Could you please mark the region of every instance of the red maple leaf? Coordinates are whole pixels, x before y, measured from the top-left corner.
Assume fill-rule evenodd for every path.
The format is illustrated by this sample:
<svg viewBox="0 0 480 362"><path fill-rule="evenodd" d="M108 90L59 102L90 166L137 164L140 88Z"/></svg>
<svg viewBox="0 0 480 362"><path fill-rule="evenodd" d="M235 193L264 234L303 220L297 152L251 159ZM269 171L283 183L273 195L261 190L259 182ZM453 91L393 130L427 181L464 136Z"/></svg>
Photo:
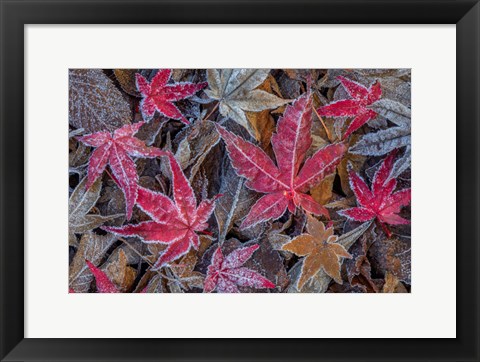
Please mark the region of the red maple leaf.
<svg viewBox="0 0 480 362"><path fill-rule="evenodd" d="M167 248L154 265L155 270L187 253L191 247L197 250L199 246L199 238L196 232L203 232L208 226L207 222L214 209L215 201L220 195L210 200L203 200L197 208L197 201L193 190L173 154L169 152L164 152L169 160L172 177L172 184L174 201L163 194L139 187L138 192L137 204L152 220L134 224L130 224L119 227L103 227L104 230L123 236L136 236L146 243L155 243L168 244Z"/></svg>
<svg viewBox="0 0 480 362"><path fill-rule="evenodd" d="M242 266L245 262L249 260L255 251L260 247L257 243L253 245L235 250L225 257L224 256L220 247L217 248L212 257L210 266L208 267L207 274L204 284L204 292L210 293L216 289L218 293L239 293L237 286L257 288L275 288L275 284L270 281L257 272Z"/></svg>
<svg viewBox="0 0 480 362"><path fill-rule="evenodd" d="M147 147L144 142L134 136L145 122L138 122L138 123L126 125L116 130L112 134L108 132L98 132L80 137L77 139L85 144L96 148L92 153L89 160L88 173L86 188L88 189L102 174L108 164L113 174L114 180L125 194L127 219L131 219L133 207L137 198L138 182L138 177L135 163L130 156L149 158L153 158L161 155L163 151L154 147Z"/></svg>
<svg viewBox="0 0 480 362"><path fill-rule="evenodd" d="M138 73L136 75L136 82L137 88L142 95L142 101L140 106L143 118L147 122L151 120L156 110L164 116L177 120L181 120L184 124L190 124L173 102L189 97L207 86L207 82L198 83L184 82L171 84L167 84L171 76L172 69L160 69L150 83L145 77Z"/></svg>
<svg viewBox="0 0 480 362"><path fill-rule="evenodd" d="M349 171L350 186L356 197L359 207L356 207L340 211L339 214L356 221L363 222L377 218L379 222L393 225L404 224L408 224L411 222L397 215L402 207L408 205L411 200L411 189L404 189L394 193L397 183L396 179L389 177L393 168L396 151L392 153L386 157L381 165L375 173L371 190L360 176L351 169ZM390 234L387 230L387 235Z"/></svg>
<svg viewBox="0 0 480 362"><path fill-rule="evenodd" d="M367 107L381 98L382 92L380 84L378 81L376 82L368 88L358 83L340 76L338 78L345 89L352 99L341 100L333 102L325 106L321 107L317 110L320 115L328 117L354 117L347 129L343 137L343 139L347 138L348 136L370 120L374 119L377 115L377 113Z"/></svg>
<svg viewBox="0 0 480 362"><path fill-rule="evenodd" d="M86 260L85 260L87 265L95 278L97 290L100 293L120 293L114 283L110 281L110 280L104 272L100 269L94 266L90 261Z"/></svg>
<svg viewBox="0 0 480 362"><path fill-rule="evenodd" d="M333 172L346 150L346 146L341 143L333 144L319 150L301 166L312 143L311 131L312 121L312 100L310 94L306 93L286 108L284 115L279 120L277 126L277 133L273 135L271 141L276 158L277 166L273 161L262 149L228 131L223 127L216 125L217 129L224 141L231 161L238 174L248 179L246 186L255 191L268 194L258 200L242 223L240 228L246 228L267 220L280 218L287 208L293 213L298 205L306 211L316 215L322 214L328 217L328 211L307 194L310 188L317 184L327 175Z"/></svg>

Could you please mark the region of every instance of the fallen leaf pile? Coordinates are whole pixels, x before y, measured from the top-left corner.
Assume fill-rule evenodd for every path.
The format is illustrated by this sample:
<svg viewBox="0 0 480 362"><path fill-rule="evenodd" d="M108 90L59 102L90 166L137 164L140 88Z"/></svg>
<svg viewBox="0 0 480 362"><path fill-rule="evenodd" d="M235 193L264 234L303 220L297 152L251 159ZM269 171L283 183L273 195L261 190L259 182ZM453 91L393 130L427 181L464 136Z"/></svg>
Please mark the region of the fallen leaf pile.
<svg viewBox="0 0 480 362"><path fill-rule="evenodd" d="M69 77L69 293L409 293L411 288L410 257L411 146L410 69L70 69Z"/></svg>

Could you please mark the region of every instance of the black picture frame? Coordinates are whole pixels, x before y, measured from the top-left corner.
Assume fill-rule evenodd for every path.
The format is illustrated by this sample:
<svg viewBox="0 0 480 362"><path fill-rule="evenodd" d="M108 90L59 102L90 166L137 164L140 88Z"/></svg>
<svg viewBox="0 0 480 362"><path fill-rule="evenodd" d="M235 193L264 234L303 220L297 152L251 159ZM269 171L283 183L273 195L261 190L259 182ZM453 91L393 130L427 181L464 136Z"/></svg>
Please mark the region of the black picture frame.
<svg viewBox="0 0 480 362"><path fill-rule="evenodd" d="M1 150L0 216L1 238L0 250L1 264L1 347L0 356L2 361L165 361L170 360L187 361L294 361L298 360L325 361L479 361L479 207L480 41L480 5L478 0L413 0L403 1L373 0L326 0L224 1L206 0L78 1L58 0L40 1L0 0L1 26L1 120L0 124ZM456 271L457 289L457 339L295 339L248 339L24 339L24 152L24 61L24 24L216 24L220 23L263 24L456 24L457 93L456 97L457 113L456 123L457 147ZM446 219L452 219L453 210L445 210ZM432 277L438 277L437 271L432 271Z"/></svg>

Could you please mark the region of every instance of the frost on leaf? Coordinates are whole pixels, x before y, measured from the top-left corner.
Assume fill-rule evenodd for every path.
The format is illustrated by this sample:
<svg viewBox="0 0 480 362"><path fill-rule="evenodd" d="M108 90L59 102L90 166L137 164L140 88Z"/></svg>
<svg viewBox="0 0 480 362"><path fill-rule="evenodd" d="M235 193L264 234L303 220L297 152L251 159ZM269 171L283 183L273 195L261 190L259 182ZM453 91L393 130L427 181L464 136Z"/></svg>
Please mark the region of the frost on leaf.
<svg viewBox="0 0 480 362"><path fill-rule="evenodd" d="M155 263L154 268L158 269L186 254L191 248L198 249L199 245L199 237L197 233L205 231L208 226L207 222L214 209L216 198L204 200L197 206L197 201L193 189L181 169L179 164L172 153L167 152L172 178L173 200L163 194L139 187L138 192L137 205L152 219L138 224L128 224L121 227L104 227L103 229L118 235L131 237L136 236L146 243L158 243L168 245L163 253Z"/></svg>
<svg viewBox="0 0 480 362"><path fill-rule="evenodd" d="M172 73L172 69L160 69L150 83L144 76L139 73L136 74L136 82L138 91L142 94L142 100L140 106L143 118L147 123L151 120L156 111L168 118L179 120L186 124L190 124L173 102L188 98L207 86L206 82L196 84L189 82L174 83L172 84L168 83Z"/></svg>
<svg viewBox="0 0 480 362"><path fill-rule="evenodd" d="M249 122L247 117L244 111L254 112L258 112L279 107L289 102L263 90L257 89L265 80L269 73L270 69L209 69L207 72L209 89L205 91L209 97L219 101L219 109L221 114L226 117L230 118L245 128L253 138L256 138L256 130Z"/></svg>
<svg viewBox="0 0 480 362"><path fill-rule="evenodd" d="M396 101L410 107L411 101L411 69L404 68L394 69L373 69L331 69L327 71L327 80L325 85L331 87L338 86L340 83L337 76L343 76L362 84L371 84L379 80L382 86L382 96L389 99Z"/></svg>
<svg viewBox="0 0 480 362"><path fill-rule="evenodd" d="M366 123L376 117L378 113L367 107L381 98L382 92L380 83L376 82L368 88L358 83L341 76L338 77L338 78L350 97L349 99L338 100L320 108L316 111L322 116L331 117L348 117L352 119L343 136L343 140Z"/></svg>
<svg viewBox="0 0 480 362"><path fill-rule="evenodd" d="M106 274L109 280L113 282L117 289L121 292L125 292L131 289L136 278L137 274L135 269L128 265L128 258L126 252L119 246L111 256L106 264L104 268Z"/></svg>
<svg viewBox="0 0 480 362"><path fill-rule="evenodd" d="M136 83L136 74L139 73L148 78L155 70L149 69L142 70L138 69L114 69L113 71L116 79L123 91L132 96L137 97L141 97L141 93L138 91Z"/></svg>
<svg viewBox="0 0 480 362"><path fill-rule="evenodd" d="M86 260L87 265L94 277L96 284L97 291L100 293L119 293L119 291L115 285L102 270L93 265L90 261Z"/></svg>
<svg viewBox="0 0 480 362"><path fill-rule="evenodd" d="M257 199L255 192L244 187L245 179L238 177L234 169L226 156L222 169L222 183L220 187L220 192L223 196L217 201L214 213L218 226L219 231L218 236L220 242L224 241L228 232L229 232L234 225L239 224L241 220L246 216Z"/></svg>
<svg viewBox="0 0 480 362"><path fill-rule="evenodd" d="M332 279L332 277L326 273L324 269L321 269L308 280L303 285L301 288L298 287L299 281L302 275L303 269L303 261L301 260L292 267L289 273L292 283L288 291L291 293L296 293L300 292L305 293L324 293L327 289ZM371 222L366 222L352 230L339 236L336 242L338 244L348 251L355 242L367 231L371 224Z"/></svg>
<svg viewBox="0 0 480 362"><path fill-rule="evenodd" d="M169 290L173 293L181 293L190 291L195 288L197 292L203 290L204 274L197 270L196 269L197 264L204 254L207 249L211 246L212 242L211 237L204 235L199 236L200 243L198 250L190 249L188 253L174 262L170 264L166 271L166 272L169 277L167 284Z"/></svg>
<svg viewBox="0 0 480 362"><path fill-rule="evenodd" d="M370 233L365 233L360 239L360 240L351 247L349 251L353 258L344 262L348 281L351 286L362 290L362 292L369 293L373 292L377 293L380 291L382 280L372 277L372 268L369 260L367 254L371 243L373 243Z"/></svg>
<svg viewBox="0 0 480 362"><path fill-rule="evenodd" d="M390 177L394 162L396 152L392 152L383 162L378 169L374 176L371 190L367 185L363 179L355 172L351 170L349 173L351 186L357 200L358 206L350 209L340 211L339 214L344 216L349 219L361 222L377 219L380 223L394 225L408 224L411 222L398 215L402 208L410 204L411 194L411 189L405 189L394 192L397 185L397 180Z"/></svg>
<svg viewBox="0 0 480 362"><path fill-rule="evenodd" d="M136 69L68 70L70 102L68 190L69 194L69 291L73 293L95 293L107 290L122 293L192 293L237 291L241 293L351 293L410 292L411 226L410 189L412 184L410 163L411 143L411 71L406 69ZM240 250L247 250L248 260L236 267L223 262ZM316 239L310 224L321 221L331 236Z"/></svg>
<svg viewBox="0 0 480 362"><path fill-rule="evenodd" d="M380 156L385 155L396 149L405 148L403 156L398 159L393 167L392 173L391 177L397 177L410 166L411 158L411 112L409 108L397 102L387 99L382 99L369 106L380 115L394 123L397 127L392 127L372 133L365 134L361 140L348 150L349 152L367 156Z"/></svg>
<svg viewBox="0 0 480 362"><path fill-rule="evenodd" d="M351 258L351 256L343 246L337 242L338 237L333 234L333 228L325 228L324 224L308 214L308 219L306 228L308 233L299 235L283 246L281 250L289 251L299 256L304 257L302 268L301 275L298 281L298 289L301 289L308 280L315 275L322 269L339 284L342 284L340 272L341 262L341 258Z"/></svg>
<svg viewBox="0 0 480 362"><path fill-rule="evenodd" d="M252 256L259 247L258 243L251 246L237 249L224 257L221 247L216 248L207 271L207 275L204 282L204 292L209 293L216 290L219 293L240 293L238 287L247 287L259 289L264 288L275 288L275 284L273 283L257 272L243 266Z"/></svg>
<svg viewBox="0 0 480 362"><path fill-rule="evenodd" d="M191 127L187 127L181 130L175 139L180 141L175 155L183 170L190 168L190 175L189 180L192 182L205 161L209 157L210 153L220 140L219 134L215 131L214 123L209 121L205 122L195 122Z"/></svg>
<svg viewBox="0 0 480 362"><path fill-rule="evenodd" d="M138 185L138 177L135 163L131 157L152 158L162 155L162 151L154 147L147 147L144 142L134 136L143 124L143 122L139 122L131 125L127 125L115 130L112 134L108 132L99 132L79 137L79 140L85 144L96 148L91 155L88 167L88 179L86 185L86 189L90 188L93 184L103 173L108 163L115 181L124 194L126 202L126 211L127 219L131 219L133 207L136 201Z"/></svg>
<svg viewBox="0 0 480 362"><path fill-rule="evenodd" d="M411 284L411 240L408 238L403 238L396 237L392 238L382 239L377 242L373 243L369 251L372 266L381 274L385 275L391 272L400 281Z"/></svg>
<svg viewBox="0 0 480 362"><path fill-rule="evenodd" d="M77 240L75 234L82 234L94 229L102 225L107 221L109 221L121 216L121 214L105 216L97 214L89 214L89 212L96 203L100 196L100 192L102 184L100 179L97 179L90 188L86 189L86 178L84 178L74 190L69 199L69 245L77 245Z"/></svg>
<svg viewBox="0 0 480 362"><path fill-rule="evenodd" d="M73 289L75 292L84 293L89 291L93 276L85 261L88 260L97 267L104 257L106 253L117 239L115 235L110 234L105 236L99 235L89 232L87 232L82 236L76 253L69 267L69 287Z"/></svg>
<svg viewBox="0 0 480 362"><path fill-rule="evenodd" d="M272 137L272 145L276 158L277 164L260 148L217 125L217 129L224 141L231 161L237 173L247 179L246 186L255 191L266 194L254 205L242 223L241 228L247 228L270 219L276 219L282 216L287 208L293 213L298 206L309 213L328 216L327 210L306 193L326 176L333 172L346 150L346 146L341 143L333 144L320 149L305 161L306 154L312 142L310 131L312 124L312 101L309 93L305 93L292 104L288 106L277 124L277 131Z"/></svg>
<svg viewBox="0 0 480 362"><path fill-rule="evenodd" d="M84 132L112 131L126 124L130 123L131 117L131 112L130 107L112 81L99 69L71 69L69 72L69 123L76 128L83 128Z"/></svg>

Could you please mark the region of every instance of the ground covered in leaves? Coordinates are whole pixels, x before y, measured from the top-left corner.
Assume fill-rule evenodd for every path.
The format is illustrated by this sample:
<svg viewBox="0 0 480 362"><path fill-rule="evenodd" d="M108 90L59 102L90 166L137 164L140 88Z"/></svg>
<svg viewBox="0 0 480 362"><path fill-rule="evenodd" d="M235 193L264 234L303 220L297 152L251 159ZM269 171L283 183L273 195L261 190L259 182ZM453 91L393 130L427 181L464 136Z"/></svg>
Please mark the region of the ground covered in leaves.
<svg viewBox="0 0 480 362"><path fill-rule="evenodd" d="M338 293L407 293L411 291L410 188L410 125L411 73L407 69L70 69L69 79L69 293L197 293L201 292Z"/></svg>

